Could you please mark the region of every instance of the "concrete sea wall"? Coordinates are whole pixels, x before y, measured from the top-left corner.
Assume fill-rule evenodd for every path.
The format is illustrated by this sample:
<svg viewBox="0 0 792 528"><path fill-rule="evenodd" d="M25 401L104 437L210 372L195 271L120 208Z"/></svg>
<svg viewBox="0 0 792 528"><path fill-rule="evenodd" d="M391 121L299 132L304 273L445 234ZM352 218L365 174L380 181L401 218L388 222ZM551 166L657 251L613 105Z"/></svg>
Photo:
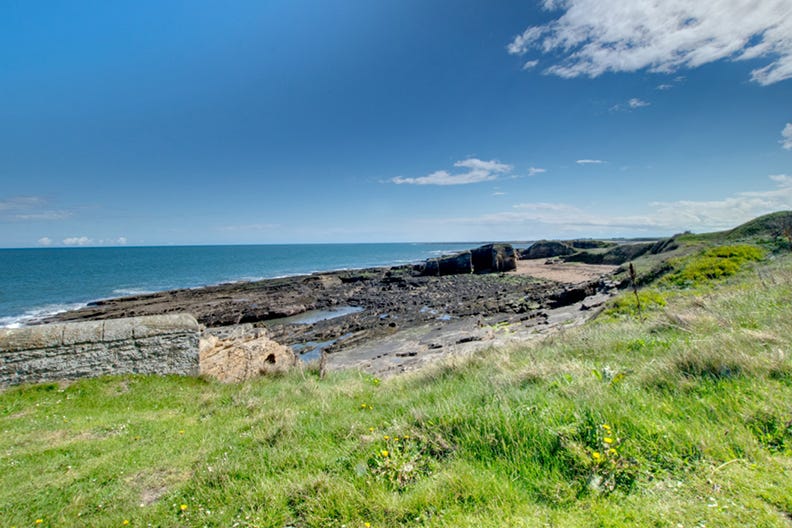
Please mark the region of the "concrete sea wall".
<svg viewBox="0 0 792 528"><path fill-rule="evenodd" d="M96 321L44 325L15 329L0 329L0 387L20 384L98 376L106 374L120 374L133 373L199 375L199 348L200 328L194 317L188 314L175 314Z"/></svg>

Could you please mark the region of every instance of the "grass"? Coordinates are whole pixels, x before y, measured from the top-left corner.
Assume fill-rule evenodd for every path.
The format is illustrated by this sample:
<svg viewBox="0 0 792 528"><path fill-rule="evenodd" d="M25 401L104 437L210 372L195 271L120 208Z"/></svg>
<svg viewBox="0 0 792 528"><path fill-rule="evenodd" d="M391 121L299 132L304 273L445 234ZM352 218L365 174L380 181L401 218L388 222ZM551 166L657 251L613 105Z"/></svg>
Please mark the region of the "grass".
<svg viewBox="0 0 792 528"><path fill-rule="evenodd" d="M786 254L747 266L704 287L665 286L657 303L640 318L631 313L627 292L623 310L530 347L486 351L468 360L445 364L417 374L381 381L357 372L331 374L322 381L311 370L229 386L196 378L128 376L12 388L0 395L0 526L327 526L331 527L462 526L792 526L792 339L792 257Z"/></svg>

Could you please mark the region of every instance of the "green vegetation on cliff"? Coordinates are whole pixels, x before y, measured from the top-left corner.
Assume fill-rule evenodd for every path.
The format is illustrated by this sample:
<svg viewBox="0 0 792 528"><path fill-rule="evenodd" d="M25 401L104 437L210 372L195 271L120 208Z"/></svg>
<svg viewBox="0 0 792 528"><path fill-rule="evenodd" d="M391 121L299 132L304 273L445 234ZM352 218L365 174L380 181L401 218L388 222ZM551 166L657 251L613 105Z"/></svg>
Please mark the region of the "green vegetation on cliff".
<svg viewBox="0 0 792 528"><path fill-rule="evenodd" d="M662 263L653 254L635 265L647 273L662 265L664 277L641 291L641 313L628 290L598 319L530 347L487 351L467 360L384 382L353 371L322 378L309 371L230 386L191 378L126 376L10 389L0 395L0 526L43 526L333 526L337 527L458 526L789 526L792 521L792 349L792 255L783 249L783 238L760 234L753 240L686 235Z"/></svg>

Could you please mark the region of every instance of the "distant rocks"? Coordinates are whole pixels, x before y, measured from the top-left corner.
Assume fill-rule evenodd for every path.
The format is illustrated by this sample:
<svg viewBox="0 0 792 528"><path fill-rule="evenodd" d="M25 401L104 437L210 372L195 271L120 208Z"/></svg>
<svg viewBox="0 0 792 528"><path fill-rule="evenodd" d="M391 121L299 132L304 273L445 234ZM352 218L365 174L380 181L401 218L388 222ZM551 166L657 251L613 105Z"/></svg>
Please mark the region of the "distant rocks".
<svg viewBox="0 0 792 528"><path fill-rule="evenodd" d="M533 244L528 248L522 250L520 253L520 259L535 259L550 258L569 255L577 253L576 249L570 245L564 242L556 241L541 240Z"/></svg>
<svg viewBox="0 0 792 528"><path fill-rule="evenodd" d="M510 244L488 244L472 250L428 260L418 269L423 276L441 276L478 273L506 272L516 269L516 252Z"/></svg>

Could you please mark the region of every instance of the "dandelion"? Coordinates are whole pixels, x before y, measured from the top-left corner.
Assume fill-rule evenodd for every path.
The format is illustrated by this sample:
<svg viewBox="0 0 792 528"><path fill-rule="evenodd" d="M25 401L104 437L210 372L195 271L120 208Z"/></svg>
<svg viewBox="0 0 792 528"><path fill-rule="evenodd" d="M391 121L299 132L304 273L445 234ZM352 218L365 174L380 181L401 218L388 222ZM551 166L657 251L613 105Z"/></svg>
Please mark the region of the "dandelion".
<svg viewBox="0 0 792 528"><path fill-rule="evenodd" d="M608 450L608 454L612 455L616 455L617 454L617 450L613 448L611 448Z"/></svg>
<svg viewBox="0 0 792 528"><path fill-rule="evenodd" d="M598 452L593 452L592 455L593 460L596 462L600 462L602 458L600 453Z"/></svg>
<svg viewBox="0 0 792 528"><path fill-rule="evenodd" d="M373 427L369 427L369 432L372 432L372 434L375 430L375 428Z"/></svg>
<svg viewBox="0 0 792 528"><path fill-rule="evenodd" d="M43 523L43 519L36 519L35 522L36 525L41 524Z"/></svg>
<svg viewBox="0 0 792 528"><path fill-rule="evenodd" d="M611 430L611 427L607 424L602 424L602 426L601 426L604 430L609 431Z"/></svg>
<svg viewBox="0 0 792 528"><path fill-rule="evenodd" d="M180 507L180 511L184 512L187 511L188 507L188 505L186 504L181 504Z"/></svg>
<svg viewBox="0 0 792 528"><path fill-rule="evenodd" d="M367 522L365 522L364 525L365 528L369 528L371 527L371 523Z"/></svg>
<svg viewBox="0 0 792 528"><path fill-rule="evenodd" d="M613 439L609 437L606 437L603 439L604 443L608 444L612 444L613 443Z"/></svg>
<svg viewBox="0 0 792 528"><path fill-rule="evenodd" d="M389 454L388 450L381 450L380 453L382 457L388 457L389 455Z"/></svg>
<svg viewBox="0 0 792 528"><path fill-rule="evenodd" d="M130 521L126 519L125 518L121 524L125 526L130 524Z"/></svg>
<svg viewBox="0 0 792 528"><path fill-rule="evenodd" d="M177 432L181 435L184 435L185 433L185 431L184 430L180 430Z"/></svg>
<svg viewBox="0 0 792 528"><path fill-rule="evenodd" d="M384 435L384 440L386 440L386 441L390 439L390 436L388 435Z"/></svg>

